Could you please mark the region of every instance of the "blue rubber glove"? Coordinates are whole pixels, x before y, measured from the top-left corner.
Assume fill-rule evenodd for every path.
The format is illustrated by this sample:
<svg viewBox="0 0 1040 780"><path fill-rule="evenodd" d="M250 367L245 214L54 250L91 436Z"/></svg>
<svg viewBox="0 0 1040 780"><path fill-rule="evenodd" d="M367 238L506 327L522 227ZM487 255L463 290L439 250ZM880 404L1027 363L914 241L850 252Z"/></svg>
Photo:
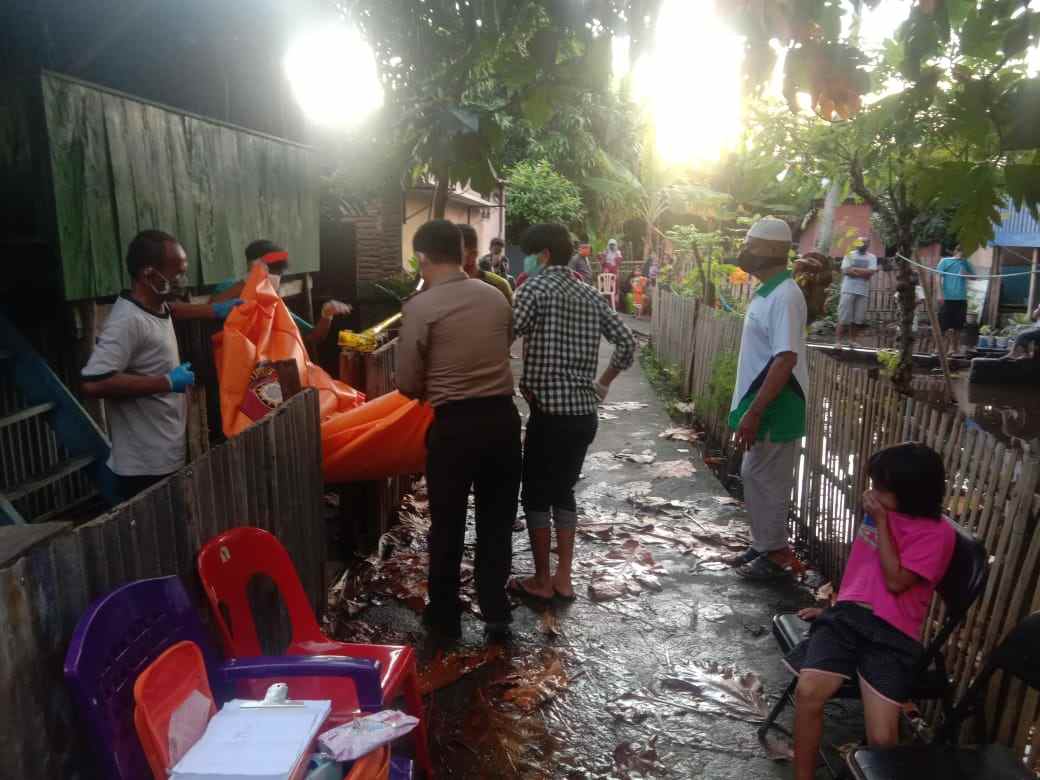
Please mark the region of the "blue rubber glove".
<svg viewBox="0 0 1040 780"><path fill-rule="evenodd" d="M242 299L233 299L212 304L212 306L215 318L219 320L224 320L234 308L244 302Z"/></svg>
<svg viewBox="0 0 1040 780"><path fill-rule="evenodd" d="M185 392L187 388L195 384L195 375L191 369L191 363L187 362L178 366L170 372L167 376L173 392L180 393Z"/></svg>

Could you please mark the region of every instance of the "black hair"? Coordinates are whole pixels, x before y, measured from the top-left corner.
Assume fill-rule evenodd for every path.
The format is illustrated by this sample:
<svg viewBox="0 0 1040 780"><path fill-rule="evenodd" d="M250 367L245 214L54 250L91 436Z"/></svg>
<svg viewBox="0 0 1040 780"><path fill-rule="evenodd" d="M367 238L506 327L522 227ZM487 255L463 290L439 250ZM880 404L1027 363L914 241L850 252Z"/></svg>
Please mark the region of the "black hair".
<svg viewBox="0 0 1040 780"><path fill-rule="evenodd" d="M569 232L563 225L555 223L543 223L533 225L526 230L521 240L521 245L525 254L539 254L548 248L550 254L549 265L563 266L569 263L573 253L573 246Z"/></svg>
<svg viewBox="0 0 1040 780"><path fill-rule="evenodd" d="M868 464L868 474L877 488L893 493L897 498L899 512L912 516L939 519L943 516L943 501L946 489L944 464L938 453L928 446L918 442L906 442L883 449L871 455Z"/></svg>
<svg viewBox="0 0 1040 780"><path fill-rule="evenodd" d="M504 240L500 237L496 237L491 239L490 244L491 248L497 245L504 248L505 244Z"/></svg>
<svg viewBox="0 0 1040 780"><path fill-rule="evenodd" d="M132 239L128 247L126 258L126 267L131 278L135 280L145 267L161 268L166 256L166 246L170 243L177 243L176 238L169 234L160 230L148 229L140 232Z"/></svg>
<svg viewBox="0 0 1040 780"><path fill-rule="evenodd" d="M478 235L476 230L471 224L461 223L456 223L462 235L463 244L466 251L478 249Z"/></svg>
<svg viewBox="0 0 1040 780"><path fill-rule="evenodd" d="M413 238L413 250L417 253L423 253L433 262L439 264L450 264L461 265L463 260L462 245L462 234L458 226L450 221L442 219L427 221L417 230Z"/></svg>
<svg viewBox="0 0 1040 780"><path fill-rule="evenodd" d="M285 251L283 247L267 239L259 239L250 243L245 249L245 256L248 262L251 263L270 253ZM285 273L288 267L288 260L268 264L268 269L270 273L277 275L281 275Z"/></svg>

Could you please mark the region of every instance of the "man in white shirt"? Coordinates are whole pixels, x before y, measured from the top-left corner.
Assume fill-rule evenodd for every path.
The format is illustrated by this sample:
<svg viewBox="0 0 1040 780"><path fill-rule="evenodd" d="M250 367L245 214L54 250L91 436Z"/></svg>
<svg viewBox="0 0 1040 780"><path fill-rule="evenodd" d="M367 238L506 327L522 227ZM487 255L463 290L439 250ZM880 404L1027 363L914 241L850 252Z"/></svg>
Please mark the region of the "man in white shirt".
<svg viewBox="0 0 1040 780"><path fill-rule="evenodd" d="M737 264L760 281L745 315L729 427L736 431L737 444L744 450L741 471L745 502L750 518L752 544L746 551L727 560L746 579L765 580L783 576L798 563L787 542L788 502L794 482L799 440L805 435L806 395L808 384L806 333L807 306L803 294L787 267L792 235L786 221L767 216L751 226Z"/></svg>
<svg viewBox="0 0 1040 780"><path fill-rule="evenodd" d="M184 249L173 236L156 230L144 230L130 242L126 262L133 287L119 296L104 324L87 365L82 369L83 391L87 397L104 398L112 446L108 465L117 478L115 489L118 500L126 500L184 466L186 437L186 392L196 381L189 362L181 365L177 341L171 317L182 319L224 319L240 301L235 299L214 304L193 304L174 301L186 288L188 260Z"/></svg>
<svg viewBox="0 0 1040 780"><path fill-rule="evenodd" d="M841 270L843 276L838 314L836 342L838 346L842 345L846 328L848 329L850 346L855 344L857 328L862 328L866 323L867 308L870 280L878 271L877 257L868 251L869 239L861 237L855 250L846 255L842 263Z"/></svg>

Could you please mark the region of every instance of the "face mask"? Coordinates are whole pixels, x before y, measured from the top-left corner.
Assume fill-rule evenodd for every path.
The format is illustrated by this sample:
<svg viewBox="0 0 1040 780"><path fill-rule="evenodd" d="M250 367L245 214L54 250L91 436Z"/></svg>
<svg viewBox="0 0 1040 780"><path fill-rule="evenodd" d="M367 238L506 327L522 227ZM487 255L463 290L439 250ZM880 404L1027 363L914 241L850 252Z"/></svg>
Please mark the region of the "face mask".
<svg viewBox="0 0 1040 780"><path fill-rule="evenodd" d="M162 280L162 284L158 287L149 280L148 283L155 294L165 299L171 299L181 296L184 292L188 283L188 278L186 273L177 274L172 280L167 279L161 272L153 269L153 273Z"/></svg>
<svg viewBox="0 0 1040 780"><path fill-rule="evenodd" d="M757 256L753 254L746 248L741 250L737 258L737 266L748 273L752 274L767 267L776 262L774 259Z"/></svg>
<svg viewBox="0 0 1040 780"><path fill-rule="evenodd" d="M540 269L539 255L534 254L530 255L527 255L524 260L524 272L530 276L538 273Z"/></svg>

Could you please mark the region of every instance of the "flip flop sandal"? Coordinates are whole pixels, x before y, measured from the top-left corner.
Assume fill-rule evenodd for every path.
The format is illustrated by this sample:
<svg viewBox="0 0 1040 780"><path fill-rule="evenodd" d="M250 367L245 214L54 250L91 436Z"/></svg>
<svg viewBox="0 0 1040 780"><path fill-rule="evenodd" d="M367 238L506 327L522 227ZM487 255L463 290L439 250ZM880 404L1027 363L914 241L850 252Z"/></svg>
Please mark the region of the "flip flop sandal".
<svg viewBox="0 0 1040 780"><path fill-rule="evenodd" d="M738 575L745 579L752 581L773 581L788 576L788 572L770 559L767 555L761 555L750 563L739 567L735 570Z"/></svg>
<svg viewBox="0 0 1040 780"><path fill-rule="evenodd" d="M730 566L737 567L743 566L751 563L761 556L761 553L750 547L743 552L737 555L727 557L723 559L723 562Z"/></svg>
<svg viewBox="0 0 1040 780"><path fill-rule="evenodd" d="M541 596L528 591L521 580L517 578L512 578L507 585L507 593L519 598L543 604L548 604L552 602L552 597Z"/></svg>
<svg viewBox="0 0 1040 780"><path fill-rule="evenodd" d="M568 603L574 603L577 599L577 592L572 592L569 596L562 593L554 588L554 598L563 602Z"/></svg>

